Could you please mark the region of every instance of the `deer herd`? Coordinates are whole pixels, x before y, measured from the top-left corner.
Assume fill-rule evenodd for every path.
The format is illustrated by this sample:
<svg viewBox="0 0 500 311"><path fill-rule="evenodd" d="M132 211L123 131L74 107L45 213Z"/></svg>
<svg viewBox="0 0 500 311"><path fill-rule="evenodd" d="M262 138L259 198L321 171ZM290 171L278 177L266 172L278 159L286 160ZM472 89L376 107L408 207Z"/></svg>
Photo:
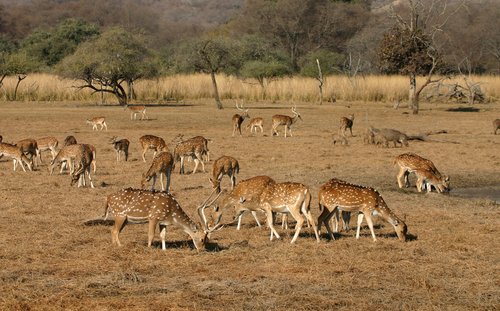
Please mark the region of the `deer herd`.
<svg viewBox="0 0 500 311"><path fill-rule="evenodd" d="M106 201L104 218L113 217L114 225L111 231L113 244L121 245L119 234L127 223L148 223L148 246L152 245L157 226L159 227L162 249L166 248L166 226L176 226L190 236L196 249L201 250L207 245L210 233L237 222L237 230L241 229L242 216L249 211L260 228L258 213L264 213L270 232L270 240L281 238L274 226L276 214L289 215L295 220L295 232L290 243L296 243L304 224L312 228L316 240L320 242L321 226L325 225L329 238L335 240L334 232L339 232L339 223L343 223L342 230L348 230L352 212L357 214L356 239L360 237L360 226L365 218L374 241L376 241L372 217L378 216L392 226L399 240L407 241L407 227L404 221L391 211L379 192L373 188L357 185L334 178L323 184L317 194L320 216L314 220L311 211L311 202L313 195L307 185L291 181L277 182L269 176L260 175L236 183L241 163L231 156L222 156L213 162L211 176L209 180L213 192L196 208L200 222L196 222L187 215L171 192L171 178L175 165L179 163L179 174L184 174L185 160L193 160L195 165L192 174L196 174L199 164L205 173L205 163L210 161L208 145L210 140L202 136L185 139L180 134L167 144L163 138L152 135L144 135L139 138L142 162L146 162L146 154L149 149L154 151L149 169L142 174L141 189L126 188L109 195ZM67 136L61 147L55 137L50 136L37 139L24 139L13 144L4 142L0 135L0 159L4 156L12 158L14 171L19 163L23 171L36 169L37 165L42 163L42 152L49 151L52 159L48 167L51 175L56 167L60 165L60 173L67 169L71 177L70 185L77 183L79 187L86 186L88 178L90 187L94 188L90 172L96 173L96 149L93 145L77 143L75 136ZM400 169L396 177L399 188L410 187L409 176L413 173L416 177L416 190L443 193L450 190L449 177L440 173L432 161L413 153L403 153L394 158L394 165ZM370 127L363 136L365 143L382 144L388 147L388 142L398 143L402 146L408 146L407 137L399 131L388 129L377 129ZM232 137L237 133L242 136L241 127L246 118L250 120L246 127L252 135L258 129L263 133L263 117L250 118L248 110L241 105L235 104L238 111L232 118ZM293 106L291 115L273 115L271 125L271 136L279 136L278 127L284 126L284 137L292 136L292 126L302 117ZM346 131L353 137L354 114L341 118L338 133L334 135L334 143L347 144ZM109 140L116 154L116 161L128 161L130 141L125 138L119 139L115 136ZM105 117L98 117L85 120L94 130L108 130ZM135 121L138 113L142 119L146 118L146 106L125 106L131 112L130 119ZM231 186L229 190L222 190L221 181L226 174L229 178ZM223 225L222 216L231 212L234 218ZM500 119L493 121L495 135L500 125ZM155 191L156 180L159 176L161 188ZM206 215L206 210L213 210L211 218ZM335 231L330 227L335 222Z"/></svg>

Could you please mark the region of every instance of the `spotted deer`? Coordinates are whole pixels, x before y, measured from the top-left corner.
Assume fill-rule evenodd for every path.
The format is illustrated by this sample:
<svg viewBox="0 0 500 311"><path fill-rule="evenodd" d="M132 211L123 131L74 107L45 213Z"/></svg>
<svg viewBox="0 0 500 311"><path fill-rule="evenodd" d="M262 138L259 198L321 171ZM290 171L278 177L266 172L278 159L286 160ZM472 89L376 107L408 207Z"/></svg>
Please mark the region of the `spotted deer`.
<svg viewBox="0 0 500 311"><path fill-rule="evenodd" d="M500 119L495 119L493 122L493 131L494 135L496 135L498 130L499 128L500 130Z"/></svg>
<svg viewBox="0 0 500 311"><path fill-rule="evenodd" d="M202 155L205 162L209 162L210 160L210 153L208 148L208 144L211 140L206 138L202 136L196 136L190 139L191 141L199 143L201 145L203 145L203 150Z"/></svg>
<svg viewBox="0 0 500 311"><path fill-rule="evenodd" d="M25 163L30 171L32 170L31 161L26 157L24 153L19 146L14 145L0 142L0 158L4 156L5 156L9 157L13 159L13 168L15 172L16 170L17 164L18 162L25 173L26 171L24 167L23 162Z"/></svg>
<svg viewBox="0 0 500 311"><path fill-rule="evenodd" d="M189 139L178 143L174 149L174 162L180 162L180 166L179 173L184 175L184 162L185 158L191 158L194 160L195 164L192 174L196 173L199 164L201 163L202 167L202 171L205 172L204 162L202 157L207 149L206 142L200 139Z"/></svg>
<svg viewBox="0 0 500 311"><path fill-rule="evenodd" d="M140 114L141 116L141 120L148 119L148 118L146 115L146 106L142 105L137 105L131 106L127 105L126 104L125 109L130 111L131 114L130 115L131 120L137 120L137 115Z"/></svg>
<svg viewBox="0 0 500 311"><path fill-rule="evenodd" d="M130 143L128 139L122 139L118 140L116 136L113 136L110 140L110 144L112 144L116 154L116 162L120 161L121 156L122 152L124 155L125 161L128 161L128 157L129 151L128 153Z"/></svg>
<svg viewBox="0 0 500 311"><path fill-rule="evenodd" d="M72 144L77 144L77 141L75 137L71 135L70 135L66 137L64 141L63 146L74 145Z"/></svg>
<svg viewBox="0 0 500 311"><path fill-rule="evenodd" d="M155 156L157 152L165 151L169 151L168 147L163 138L158 137L153 135L144 135L139 138L140 146L141 144L143 162L146 162L145 156L146 152L150 149L154 150L153 158Z"/></svg>
<svg viewBox="0 0 500 311"><path fill-rule="evenodd" d="M232 136L234 137L234 136L237 130L238 131L240 136L242 136L241 127L241 125L246 118L250 118L248 111L250 109L244 109L242 105L240 108L236 102L236 107L240 112L241 110L241 114L234 114L232 118L233 130Z"/></svg>
<svg viewBox="0 0 500 311"><path fill-rule="evenodd" d="M57 165L61 165L60 173L62 173L65 168L68 168L70 176L74 171L74 165L73 163L77 156L82 150L82 144L74 144L72 145L65 146L61 149L60 149L55 158L51 162L49 166L49 172L51 176L54 170Z"/></svg>
<svg viewBox="0 0 500 311"><path fill-rule="evenodd" d="M209 179L211 183L213 188L216 189L216 193L220 193L221 189L220 184L223 177L225 175L229 176L231 181L231 190L233 190L236 183L236 176L239 172L239 165L238 161L234 158L229 156L222 156L214 162L213 167L212 177Z"/></svg>
<svg viewBox="0 0 500 311"><path fill-rule="evenodd" d="M354 119L354 114L351 114L347 117L341 117L340 121L339 134L340 134L345 137L345 133L347 129L349 129L351 134L351 138L353 136L352 132L352 128Z"/></svg>
<svg viewBox="0 0 500 311"><path fill-rule="evenodd" d="M38 148L37 157L40 163L42 163L42 157L41 153L44 151L50 151L53 160L57 154L58 150L57 149L59 143L57 139L58 138L56 138L52 136L46 136L48 137L43 137L36 140Z"/></svg>
<svg viewBox="0 0 500 311"><path fill-rule="evenodd" d="M366 221L370 229L373 240L376 241L373 225L372 216L378 215L392 225L398 237L402 241L406 241L407 229L406 224L393 213L388 207L379 192L372 188L351 184L341 180L333 178L320 187L318 194L319 200L319 206L321 213L318 219L318 231L320 231L323 222L332 240L334 240L334 236L329 224L329 220L335 213L342 212L358 212L356 239L359 239L360 227L364 217L366 217Z"/></svg>
<svg viewBox="0 0 500 311"><path fill-rule="evenodd" d="M204 249L209 237L209 234L219 227L215 227L209 228L206 222L199 224L194 222L183 210L177 201L172 195L168 193L126 188L108 196L106 201L104 219L106 220L110 215L114 217L115 224L111 231L112 243L122 247L119 237L119 233L123 230L128 221L135 223L149 223L148 232L148 247L151 247L158 224L160 228L160 234L162 246L162 250L166 250L166 232L167 226L173 225L178 227L190 236L193 241L195 247L198 251ZM197 210L201 220L202 220L200 209L212 204L213 201L209 202L213 193L207 198Z"/></svg>
<svg viewBox="0 0 500 311"><path fill-rule="evenodd" d="M158 176L160 177L161 191L169 192L170 190L171 173L174 168L174 161L173 157L171 153L167 151L164 151L157 154L154 158L150 167L146 173L142 175L141 186L144 189L147 183L152 179L151 191L154 191L156 180ZM163 175L165 175L166 181L166 187L164 187L163 179Z"/></svg>
<svg viewBox="0 0 500 311"><path fill-rule="evenodd" d="M274 213L282 213L291 214L296 221L296 227L294 236L290 243L294 243L298 237L304 222L304 215L313 227L317 241L319 242L319 235L313 218L310 209L311 195L309 189L303 184L291 182L285 182L283 183L275 183L268 185L261 195L260 207L266 212L268 226L270 227L271 233L270 239L272 240L274 236L279 239L280 237L274 227Z"/></svg>
<svg viewBox="0 0 500 311"><path fill-rule="evenodd" d="M247 124L246 129L251 131L249 132L252 133L254 132L254 129L256 134L259 127L262 134L263 132L263 118L260 117L250 118L249 124Z"/></svg>
<svg viewBox="0 0 500 311"><path fill-rule="evenodd" d="M291 127L294 123L296 123L298 119L302 120L302 118L300 114L296 111L296 107L292 107L292 111L293 115L292 117L284 115L273 115L272 120L272 127L271 136L275 136L273 135L279 136L279 132L277 130L278 127L282 125L285 127L285 132L284 136L286 139L287 135L287 130L290 134L290 136L292 136L292 132Z"/></svg>
<svg viewBox="0 0 500 311"><path fill-rule="evenodd" d="M37 141L34 139L28 138L30 139L25 139L18 141L15 145L21 148L22 152L25 154L28 159L30 159L32 169L35 169L36 165L36 160L38 152L38 148Z"/></svg>
<svg viewBox="0 0 500 311"><path fill-rule="evenodd" d="M440 173L435 166L433 162L418 155L413 153L405 153L397 156L394 160L394 164L400 168L397 177L399 188L408 187L410 186L409 180L409 176L412 172L416 174L417 178L417 191L420 193L425 186L428 192L432 191L430 190L433 185L438 193L449 191L449 177Z"/></svg>
<svg viewBox="0 0 500 311"><path fill-rule="evenodd" d="M78 181L77 187L86 186L86 180L85 175L89 178L91 188L95 188L94 187L91 176L91 165L94 159L95 149L93 150L90 145L86 144L82 144L73 146L78 146L77 151L74 159L75 167L73 170L71 182L70 184L72 185Z"/></svg>
<svg viewBox="0 0 500 311"><path fill-rule="evenodd" d="M100 127L101 132L105 127L106 131L108 130L107 125L105 121L105 117L93 117L95 118L87 119L86 122L87 124L92 125L92 130L98 130L98 124Z"/></svg>

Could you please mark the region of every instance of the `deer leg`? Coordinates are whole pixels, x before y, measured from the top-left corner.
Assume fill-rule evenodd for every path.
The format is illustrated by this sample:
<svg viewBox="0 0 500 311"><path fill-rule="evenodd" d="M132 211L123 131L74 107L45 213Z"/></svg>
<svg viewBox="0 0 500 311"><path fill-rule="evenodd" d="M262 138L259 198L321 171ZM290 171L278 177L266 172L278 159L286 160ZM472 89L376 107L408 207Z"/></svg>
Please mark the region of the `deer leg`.
<svg viewBox="0 0 500 311"><path fill-rule="evenodd" d="M119 240L119 234L123 229L125 226L127 222L127 218L122 216L114 216L115 224L112 230L112 244L117 244L118 246L122 246L122 245Z"/></svg>
<svg viewBox="0 0 500 311"><path fill-rule="evenodd" d="M370 212L365 215L367 223L370 229L372 237L373 237L373 241L376 242L377 240L374 232L372 216Z"/></svg>
<svg viewBox="0 0 500 311"><path fill-rule="evenodd" d="M321 214L318 218L317 230L319 235L321 229L321 225L323 222L325 226L329 235L332 240L336 240L330 226L329 221L332 218L333 214L326 206L321 207L319 208L323 210Z"/></svg>
<svg viewBox="0 0 500 311"><path fill-rule="evenodd" d="M273 236L276 236L277 239L280 239L280 237L276 230L275 229L273 224L274 220L273 214L270 206L267 206L266 210L267 218L268 225L271 231L270 239L271 241L273 240Z"/></svg>
<svg viewBox="0 0 500 311"><path fill-rule="evenodd" d="M406 185L408 177L406 174L407 173L405 169L404 168L400 168L400 170L397 176L397 179L399 188L403 188L403 178Z"/></svg>
<svg viewBox="0 0 500 311"><path fill-rule="evenodd" d="M346 231L350 230L350 228L349 223L350 225L351 212L348 212L342 211L341 214L343 222L343 229Z"/></svg>
<svg viewBox="0 0 500 311"><path fill-rule="evenodd" d="M165 225L161 225L160 223L160 235L162 246L162 250L166 250L166 232L167 226Z"/></svg>
<svg viewBox="0 0 500 311"><path fill-rule="evenodd" d="M251 213L255 220L259 228L260 226L261 228L261 225L257 216L257 212L255 211L251 211Z"/></svg>
<svg viewBox="0 0 500 311"><path fill-rule="evenodd" d="M309 210L306 210L307 206L306 207L305 201L302 206L302 212L306 217L306 218L308 225L308 229L311 225L312 226L318 243L320 240L318 231L311 213ZM309 224L310 222L310 226Z"/></svg>
<svg viewBox="0 0 500 311"><path fill-rule="evenodd" d="M87 170L87 172L89 180L91 187L91 188L95 188L92 181L91 176L90 169L90 165Z"/></svg>
<svg viewBox="0 0 500 311"><path fill-rule="evenodd" d="M161 191L165 191L163 180L163 173L161 172L159 172L160 177Z"/></svg>
<svg viewBox="0 0 500 311"><path fill-rule="evenodd" d="M143 163L144 162L146 162L145 158L145 154L147 150L148 149L143 149L142 154Z"/></svg>
<svg viewBox="0 0 500 311"><path fill-rule="evenodd" d="M295 242L299 235L299 234L304 222L304 218L300 213L300 212L294 209L290 209L290 212L295 220L297 221L296 225L295 232L294 236L291 241L292 245ZM317 231L315 231L316 233L317 235Z"/></svg>
<svg viewBox="0 0 500 311"><path fill-rule="evenodd" d="M358 215L357 224L356 239L359 239L360 234L360 230L361 224L363 220L364 215L363 213L359 213Z"/></svg>
<svg viewBox="0 0 500 311"><path fill-rule="evenodd" d="M166 173L165 171L166 181L166 186L165 191L168 193L170 193L170 189L171 173L171 169L167 169Z"/></svg>
<svg viewBox="0 0 500 311"><path fill-rule="evenodd" d="M157 174L155 174L154 176L153 174L152 180L152 184L151 191L154 191L155 187L156 180L157 176Z"/></svg>
<svg viewBox="0 0 500 311"><path fill-rule="evenodd" d="M184 158L182 155L180 158L180 169L179 173L182 174L184 174Z"/></svg>
<svg viewBox="0 0 500 311"><path fill-rule="evenodd" d="M156 229L157 221L155 218L151 218L149 221L148 228L148 247L151 247L153 239L154 239L155 229Z"/></svg>
<svg viewBox="0 0 500 311"><path fill-rule="evenodd" d="M194 159L195 165L195 166L193 170L192 174L195 174L197 170L197 168L199 164L200 160L199 162L198 158L196 158Z"/></svg>

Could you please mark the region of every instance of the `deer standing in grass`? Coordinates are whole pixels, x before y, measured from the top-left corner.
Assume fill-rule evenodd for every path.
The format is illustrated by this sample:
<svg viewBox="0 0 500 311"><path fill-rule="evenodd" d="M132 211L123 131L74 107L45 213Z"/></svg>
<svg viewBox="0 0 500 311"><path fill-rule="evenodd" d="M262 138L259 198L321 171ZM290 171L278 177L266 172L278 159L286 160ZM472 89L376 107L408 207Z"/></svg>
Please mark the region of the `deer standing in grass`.
<svg viewBox="0 0 500 311"><path fill-rule="evenodd" d="M125 161L128 161L128 157L129 151L128 153L130 143L128 139L124 139L118 140L116 136L113 136L110 141L110 144L112 144L116 154L116 158L117 162L120 161L121 156L122 152L124 155Z"/></svg>
<svg viewBox="0 0 500 311"><path fill-rule="evenodd" d="M500 129L500 119L495 119L493 122L493 132L495 136L497 134L497 130Z"/></svg>
<svg viewBox="0 0 500 311"><path fill-rule="evenodd" d="M58 150L57 149L59 143L57 139L58 138L56 138L52 136L47 136L49 137L43 137L36 140L38 148L37 156L40 163L42 163L42 154L41 156L42 151L50 151L53 160L57 154Z"/></svg>
<svg viewBox="0 0 500 311"><path fill-rule="evenodd" d="M196 173L199 164L201 163L202 167L202 171L205 172L205 168L203 159L203 155L207 149L205 141L200 139L188 139L177 144L174 150L174 162L180 162L180 166L179 173L184 175L184 162L185 158L191 158L194 160L195 164L192 174Z"/></svg>
<svg viewBox="0 0 500 311"><path fill-rule="evenodd" d="M91 176L91 165L94 159L93 157L95 153L95 149L90 148L91 145L83 144L74 146L78 146L77 151L74 159L75 167L73 170L71 184L72 185L78 181L78 187L86 186L86 182L85 175L89 178L91 188L95 188L94 187Z"/></svg>
<svg viewBox="0 0 500 311"><path fill-rule="evenodd" d="M240 136L242 136L241 127L241 125L246 118L250 118L248 111L250 109L244 109L242 105L240 108L236 102L236 107L240 112L241 110L241 114L234 114L232 118L233 130L232 136L234 137L234 136L237 130L238 131Z"/></svg>
<svg viewBox="0 0 500 311"><path fill-rule="evenodd" d="M105 117L93 117L95 118L87 119L86 122L87 124L92 125L92 130L98 130L98 124L100 127L101 132L105 127L106 131L108 130L107 125L105 121Z"/></svg>
<svg viewBox="0 0 500 311"><path fill-rule="evenodd" d="M190 139L190 140L203 146L203 148L202 155L205 162L209 162L210 160L210 153L208 148L208 144L210 140L202 136L196 136Z"/></svg>
<svg viewBox="0 0 500 311"><path fill-rule="evenodd" d="M146 106L142 105L131 106L127 105L124 108L129 110L131 114L130 116L132 121L137 119L137 115L140 114L141 116L141 120L145 119L149 119L148 118L146 115Z"/></svg>
<svg viewBox="0 0 500 311"><path fill-rule="evenodd" d="M18 141L15 145L21 148L21 151L26 155L28 159L30 159L32 169L35 169L36 165L36 160L38 152L38 148L37 141L34 139L28 138L30 139L25 139Z"/></svg>
<svg viewBox="0 0 500 311"><path fill-rule="evenodd" d="M293 115L292 117L284 115L274 115L272 118L272 129L271 136L275 136L273 135L279 136L279 132L277 130L278 127L282 125L285 127L285 132L284 136L286 139L287 135L287 130L290 134L290 136L292 136L292 132L291 127L294 123L296 123L298 119L302 120L302 118L300 114L296 111L296 107L292 107L292 111Z"/></svg>
<svg viewBox="0 0 500 311"><path fill-rule="evenodd" d="M216 189L216 193L220 193L221 189L220 184L223 177L225 175L229 176L231 181L231 190L233 190L236 183L236 176L239 172L239 165L238 161L234 158L229 156L222 156L214 162L213 167L212 177L209 179L211 183L213 188Z"/></svg>
<svg viewBox="0 0 500 311"><path fill-rule="evenodd" d="M347 117L342 117L340 120L339 134L340 134L345 137L345 133L347 129L349 129L351 134L351 138L352 136L353 138L352 129L354 118L354 114L351 114Z"/></svg>
<svg viewBox="0 0 500 311"><path fill-rule="evenodd" d="M158 137L153 135L145 135L139 138L139 140L142 151L142 156L143 162L146 162L145 156L146 152L150 149L154 150L153 158L154 157L155 157L157 152L165 151L169 151L168 147L163 138Z"/></svg>
<svg viewBox="0 0 500 311"><path fill-rule="evenodd" d="M61 166L60 173L62 173L65 168L68 168L70 176L74 173L75 169L74 161L77 157L81 158L81 154L82 150L89 150L92 154L92 158L91 163L94 168L94 174L96 170L96 165L95 161L96 153L95 147L93 145L85 144L74 144L72 145L64 146L58 153L55 158L51 162L49 168L50 175L52 175L54 169L59 163Z"/></svg>
<svg viewBox="0 0 500 311"><path fill-rule="evenodd" d="M318 231L320 231L322 222L324 223L331 238L334 240L334 236L329 224L329 220L335 213L344 212L358 212L356 239L359 239L360 227L364 217L366 217L366 221L370 229L373 240L376 241L376 237L374 232L372 216L377 215L384 219L392 225L398 237L402 241L406 241L407 227L405 223L400 219L390 210L380 194L375 189L352 184L333 178L320 187L318 194L321 214L318 219Z"/></svg>
<svg viewBox="0 0 500 311"><path fill-rule="evenodd" d="M426 187L428 192L431 192L431 188L433 185L438 193L449 191L449 177L440 173L435 166L433 162L418 155L413 153L405 153L397 156L394 160L394 164L400 168L397 177L399 188L408 187L410 186L409 179L409 175L414 172L418 178L416 184L418 193L420 192Z"/></svg>
<svg viewBox="0 0 500 311"><path fill-rule="evenodd" d="M153 192L145 190L140 190L128 188L121 190L116 193L109 195L106 202L104 220L110 215L114 216L115 223L111 232L113 244L122 245L119 239L119 234L123 229L128 221L135 223L149 222L148 233L148 247L151 247L158 224L160 228L160 234L162 246L162 250L166 250L166 230L168 225L173 225L178 227L190 236L197 250L204 250L210 233L217 229L217 227L209 228L207 223L197 224L185 213L177 201L171 194L159 192ZM206 199L198 209L198 214L203 222L200 210L213 203L218 197L208 203L213 193Z"/></svg>
<svg viewBox="0 0 500 311"><path fill-rule="evenodd" d="M254 117L256 118L251 118L248 125L246 127L247 130L250 130L250 133L253 133L255 129L255 133L257 133L257 128L260 128L261 133L263 133L263 118L259 117Z"/></svg>
<svg viewBox="0 0 500 311"><path fill-rule="evenodd" d="M0 158L4 156L5 156L9 157L13 159L13 168L15 172L16 170L17 164L18 162L25 173L26 171L24 167L23 162L25 163L30 171L32 170L31 161L26 157L24 153L19 146L14 145L6 143L1 143L0 141Z"/></svg>
<svg viewBox="0 0 500 311"><path fill-rule="evenodd" d="M142 176L141 185L142 188L145 188L147 183L152 179L152 184L151 191L154 191L156 180L159 174L161 186L161 190L166 192L170 192L171 173L174 168L174 159L171 153L167 151L164 151L157 154L153 160L151 165L148 171ZM163 175L165 175L166 181L166 187L164 187L163 179Z"/></svg>

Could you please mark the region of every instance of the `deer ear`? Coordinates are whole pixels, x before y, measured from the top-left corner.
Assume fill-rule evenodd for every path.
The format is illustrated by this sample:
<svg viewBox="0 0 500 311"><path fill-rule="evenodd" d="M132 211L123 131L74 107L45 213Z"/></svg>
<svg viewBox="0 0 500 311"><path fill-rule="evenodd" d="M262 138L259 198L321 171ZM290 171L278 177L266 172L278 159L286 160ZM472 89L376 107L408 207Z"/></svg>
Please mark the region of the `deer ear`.
<svg viewBox="0 0 500 311"><path fill-rule="evenodd" d="M240 197L240 198L239 202L242 203L243 203L247 200L246 199L245 197Z"/></svg>

